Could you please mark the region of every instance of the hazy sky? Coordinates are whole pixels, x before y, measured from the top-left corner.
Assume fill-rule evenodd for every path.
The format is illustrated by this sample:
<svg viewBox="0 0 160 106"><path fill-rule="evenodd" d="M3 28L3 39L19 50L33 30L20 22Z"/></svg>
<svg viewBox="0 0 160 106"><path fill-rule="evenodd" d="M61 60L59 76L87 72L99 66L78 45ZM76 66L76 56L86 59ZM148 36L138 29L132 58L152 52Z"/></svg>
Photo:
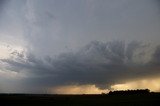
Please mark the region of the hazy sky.
<svg viewBox="0 0 160 106"><path fill-rule="evenodd" d="M160 0L1 0L0 3L0 92L49 93L99 93L110 90L117 89L125 89L148 88L154 91L160 91L160 42Z"/></svg>

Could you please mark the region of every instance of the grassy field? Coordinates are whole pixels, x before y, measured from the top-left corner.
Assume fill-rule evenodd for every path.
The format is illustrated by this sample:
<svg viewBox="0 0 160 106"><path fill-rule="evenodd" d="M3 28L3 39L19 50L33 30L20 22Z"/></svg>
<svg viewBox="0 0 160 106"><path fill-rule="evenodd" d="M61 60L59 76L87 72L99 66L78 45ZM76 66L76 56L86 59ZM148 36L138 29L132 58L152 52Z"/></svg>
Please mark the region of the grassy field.
<svg viewBox="0 0 160 106"><path fill-rule="evenodd" d="M105 94L101 95L50 95L32 94L1 94L0 97L0 106L39 106L113 106L111 105L118 106L158 106L158 103L160 106L160 94L158 93L152 93L148 94L141 94L123 95L109 95Z"/></svg>

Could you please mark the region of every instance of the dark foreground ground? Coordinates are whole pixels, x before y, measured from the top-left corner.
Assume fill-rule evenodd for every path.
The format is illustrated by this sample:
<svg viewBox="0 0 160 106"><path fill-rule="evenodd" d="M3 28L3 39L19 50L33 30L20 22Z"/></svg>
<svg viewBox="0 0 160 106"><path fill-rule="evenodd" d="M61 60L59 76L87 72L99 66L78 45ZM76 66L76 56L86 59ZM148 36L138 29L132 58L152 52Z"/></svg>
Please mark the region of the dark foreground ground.
<svg viewBox="0 0 160 106"><path fill-rule="evenodd" d="M138 106L160 106L160 94L158 93L151 93L149 94L141 94L123 95L110 95L106 94L100 95L46 95L22 94L0 94L0 106L114 106Z"/></svg>

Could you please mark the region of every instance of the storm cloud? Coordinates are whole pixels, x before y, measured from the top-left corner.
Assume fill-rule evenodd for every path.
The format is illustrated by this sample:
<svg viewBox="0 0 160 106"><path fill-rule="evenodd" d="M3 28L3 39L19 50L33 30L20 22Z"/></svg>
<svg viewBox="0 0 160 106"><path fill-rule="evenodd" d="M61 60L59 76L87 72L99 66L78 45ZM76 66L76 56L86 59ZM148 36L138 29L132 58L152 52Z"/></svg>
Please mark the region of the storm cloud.
<svg viewBox="0 0 160 106"><path fill-rule="evenodd" d="M23 78L24 83L29 84L29 86L47 87L51 87L69 85L89 85L87 84L95 85L101 89L110 89L111 85L119 83L123 83L127 80L132 80L146 78L156 76L160 74L159 69L160 59L159 61L160 53L159 45L151 56L151 60L148 60L148 62L143 63L138 60L135 60L135 58L140 59L144 59L146 51L149 47L149 45L134 41L128 44L122 41L115 41L103 43L98 41L94 41L83 47L76 52L71 52L63 53L55 57L50 57L48 56L44 58L39 59L35 56L31 54L26 54L14 53L15 58L9 59L1 59L1 62L7 64L5 68L19 73L24 73L29 76Z"/></svg>
<svg viewBox="0 0 160 106"><path fill-rule="evenodd" d="M0 92L39 92L41 93L47 89L63 86L81 86L83 89L85 85L92 85L92 89L96 87L102 90L105 89L111 89L112 85L124 83L128 81L132 81L145 78L159 77L160 51L159 41L160 27L159 0L77 0L23 0L1 0L0 3L0 76Z"/></svg>

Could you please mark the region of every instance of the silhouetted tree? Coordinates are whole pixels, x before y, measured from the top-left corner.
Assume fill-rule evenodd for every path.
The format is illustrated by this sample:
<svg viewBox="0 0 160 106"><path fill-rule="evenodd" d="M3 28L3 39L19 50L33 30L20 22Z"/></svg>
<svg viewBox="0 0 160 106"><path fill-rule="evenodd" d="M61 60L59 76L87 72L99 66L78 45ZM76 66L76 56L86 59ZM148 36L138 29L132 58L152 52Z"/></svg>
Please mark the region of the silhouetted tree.
<svg viewBox="0 0 160 106"><path fill-rule="evenodd" d="M111 91L110 90L109 95L126 95L139 94L137 95L142 94L149 94L150 92L150 90L148 89L139 89L135 90L125 90L115 91Z"/></svg>

